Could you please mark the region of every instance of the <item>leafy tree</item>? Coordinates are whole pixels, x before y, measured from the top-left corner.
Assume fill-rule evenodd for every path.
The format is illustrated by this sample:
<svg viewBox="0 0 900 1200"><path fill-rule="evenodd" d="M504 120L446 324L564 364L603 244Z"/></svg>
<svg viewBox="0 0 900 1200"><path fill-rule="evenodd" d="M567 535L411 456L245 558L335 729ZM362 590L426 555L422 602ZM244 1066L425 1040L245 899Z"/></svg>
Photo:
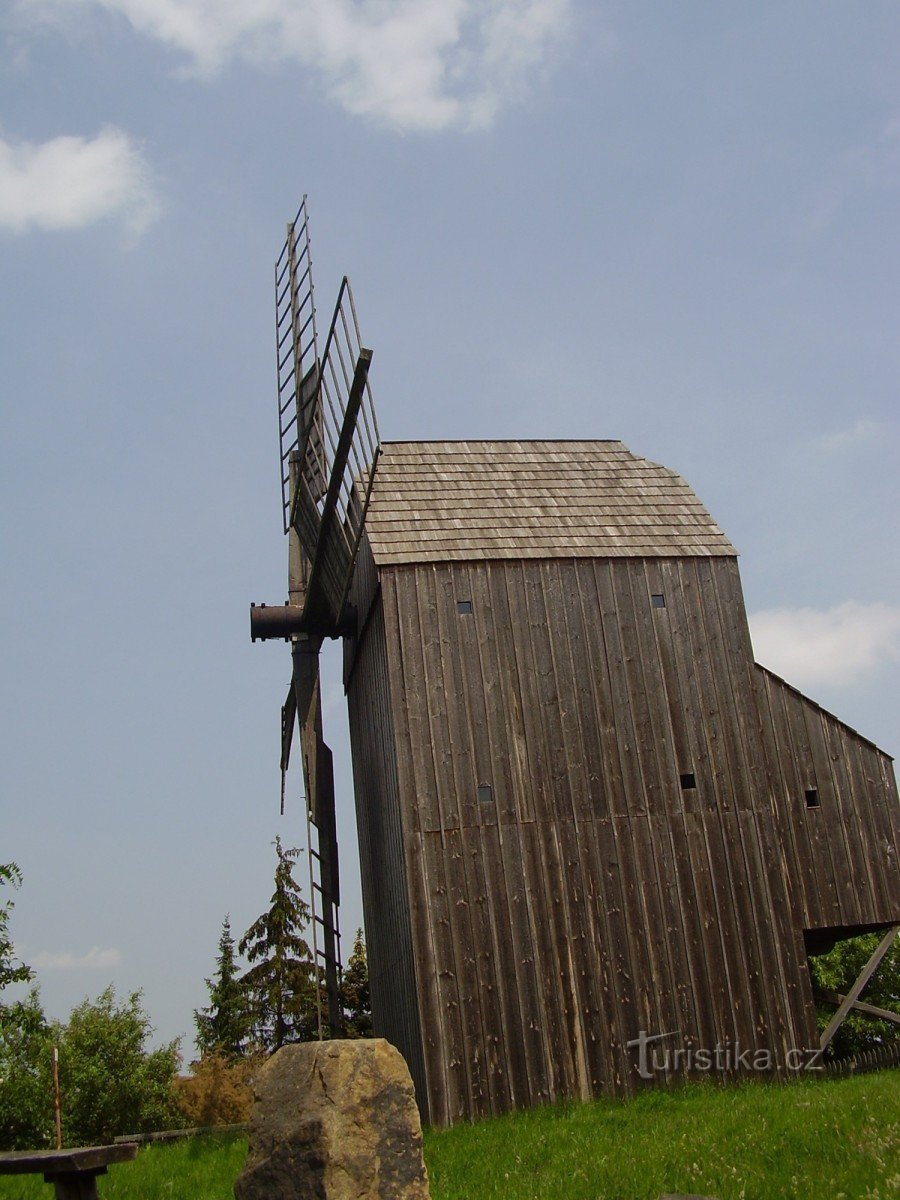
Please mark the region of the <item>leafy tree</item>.
<svg viewBox="0 0 900 1200"><path fill-rule="evenodd" d="M352 952L343 974L342 985L342 1004L344 1015L346 1036L353 1038L371 1037L373 1032L366 948L362 929L358 928L356 933Z"/></svg>
<svg viewBox="0 0 900 1200"><path fill-rule="evenodd" d="M243 1054L251 1031L251 1021L246 988L239 975L229 917L227 914L222 925L217 959L217 970L214 980L205 980L211 1002L208 1007L193 1012L197 1031L196 1044L201 1056L216 1053L232 1061Z"/></svg>
<svg viewBox="0 0 900 1200"><path fill-rule="evenodd" d="M145 1044L153 1031L138 991L118 1002L112 985L94 1001L85 1001L73 1010L66 1026L57 1026L53 1032L59 1046L63 1133L67 1145L110 1143L117 1135L170 1128L179 1123L172 1088L179 1061L178 1039L156 1050L148 1050Z"/></svg>
<svg viewBox="0 0 900 1200"><path fill-rule="evenodd" d="M14 905L13 900L5 900L0 905L0 990L13 983L26 982L33 978L33 973L30 968L15 959L14 948L9 930L9 918ZM0 886L6 885L16 889L20 886L22 879L21 872L15 861L0 865Z"/></svg>
<svg viewBox="0 0 900 1200"><path fill-rule="evenodd" d="M47 1098L50 1094L50 1031L40 1003L38 991L34 988L26 999L8 1003L0 1000L0 1150L21 1149L49 1144L53 1128L52 1108L48 1111ZM14 905L11 899L0 902L0 992L11 984L26 982L33 978L32 970L16 959L8 922ZM0 885L18 889L23 875L15 862L0 864Z"/></svg>
<svg viewBox="0 0 900 1200"><path fill-rule="evenodd" d="M46 1019L35 987L25 1000L0 1005L0 1150L39 1148L51 1145L54 1133L51 1075L52 1032Z"/></svg>
<svg viewBox="0 0 900 1200"><path fill-rule="evenodd" d="M839 941L830 952L810 958L810 966L814 987L846 995L883 936L880 932ZM828 1057L840 1058L884 1044L900 1036L900 1027L893 1023L881 1021L852 1010L838 1031L827 1052ZM860 999L865 1002L889 1011L900 1012L900 939L896 941L882 960ZM835 1013L834 1005L821 1004L816 1007L820 1032L824 1029Z"/></svg>
<svg viewBox="0 0 900 1200"><path fill-rule="evenodd" d="M290 1042L310 1040L317 1034L316 991L316 969L310 947L302 936L312 914L291 872L301 850L283 848L279 837L274 841L277 856L273 892L268 910L259 916L241 938L238 949L251 965L241 979L250 1003L253 1019L253 1032L258 1048L271 1052Z"/></svg>

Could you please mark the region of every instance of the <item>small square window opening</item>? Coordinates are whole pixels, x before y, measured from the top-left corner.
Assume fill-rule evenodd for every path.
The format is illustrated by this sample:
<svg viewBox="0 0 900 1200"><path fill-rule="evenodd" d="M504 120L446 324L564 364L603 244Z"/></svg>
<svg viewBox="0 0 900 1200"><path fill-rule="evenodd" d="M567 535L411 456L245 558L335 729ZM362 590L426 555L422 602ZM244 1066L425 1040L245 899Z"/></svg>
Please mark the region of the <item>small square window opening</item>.
<svg viewBox="0 0 900 1200"><path fill-rule="evenodd" d="M473 605L471 600L459 600L457 603L457 612L460 614L473 614Z"/></svg>
<svg viewBox="0 0 900 1200"><path fill-rule="evenodd" d="M696 789L696 783L695 774L692 772L689 772L680 774L680 785L683 790L689 790Z"/></svg>
<svg viewBox="0 0 900 1200"><path fill-rule="evenodd" d="M484 784L479 784L477 787L477 799L479 803L491 803L493 799L492 789L490 785Z"/></svg>
<svg viewBox="0 0 900 1200"><path fill-rule="evenodd" d="M664 594L651 594L651 603L653 608L666 608L666 603Z"/></svg>
<svg viewBox="0 0 900 1200"><path fill-rule="evenodd" d="M805 791L806 808L816 808L820 806L820 801L818 791L816 788L810 788Z"/></svg>

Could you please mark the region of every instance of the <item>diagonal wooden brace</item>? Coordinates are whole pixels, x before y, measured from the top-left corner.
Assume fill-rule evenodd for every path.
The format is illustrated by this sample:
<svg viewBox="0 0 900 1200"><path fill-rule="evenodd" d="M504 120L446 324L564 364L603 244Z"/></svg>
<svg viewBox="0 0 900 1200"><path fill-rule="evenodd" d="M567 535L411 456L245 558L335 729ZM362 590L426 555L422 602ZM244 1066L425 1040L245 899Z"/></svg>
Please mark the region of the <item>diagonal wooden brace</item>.
<svg viewBox="0 0 900 1200"><path fill-rule="evenodd" d="M849 990L820 1038L819 1050L810 1066L818 1064L825 1050L852 1009L900 932L900 924L891 927L885 934L853 985Z"/></svg>

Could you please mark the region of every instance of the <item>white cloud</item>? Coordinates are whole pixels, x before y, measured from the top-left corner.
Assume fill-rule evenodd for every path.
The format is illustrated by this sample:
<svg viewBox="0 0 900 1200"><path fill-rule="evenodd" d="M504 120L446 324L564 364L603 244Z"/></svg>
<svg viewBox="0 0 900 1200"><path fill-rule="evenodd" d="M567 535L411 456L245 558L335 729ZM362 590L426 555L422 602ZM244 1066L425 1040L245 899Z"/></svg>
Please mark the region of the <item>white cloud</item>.
<svg viewBox="0 0 900 1200"><path fill-rule="evenodd" d="M900 661L900 607L882 603L862 604L850 601L824 611L810 608L765 610L749 615L751 633L757 659L798 687L851 684L874 672L885 663Z"/></svg>
<svg viewBox="0 0 900 1200"><path fill-rule="evenodd" d="M71 14L75 8L90 5L124 17L135 30L189 56L196 71L208 77L238 58L265 67L296 61L309 69L326 94L351 113L403 131L488 127L502 107L520 97L539 72L547 66L569 27L574 0L20 0L20 11L35 16Z"/></svg>
<svg viewBox="0 0 900 1200"><path fill-rule="evenodd" d="M95 946L85 954L78 956L70 952L54 953L43 951L31 957L29 964L38 969L60 970L105 969L117 966L122 960L120 952L116 948L101 949Z"/></svg>
<svg viewBox="0 0 900 1200"><path fill-rule="evenodd" d="M830 453L839 452L852 446L871 441L879 431L879 424L870 419L860 419L848 428L821 437L816 440L816 445L821 449Z"/></svg>
<svg viewBox="0 0 900 1200"><path fill-rule="evenodd" d="M81 227L106 217L120 217L132 234L139 234L158 213L159 207L144 159L127 134L114 127L106 127L94 138L63 136L41 143L7 141L0 136L0 227L21 233L31 229L62 230Z"/></svg>

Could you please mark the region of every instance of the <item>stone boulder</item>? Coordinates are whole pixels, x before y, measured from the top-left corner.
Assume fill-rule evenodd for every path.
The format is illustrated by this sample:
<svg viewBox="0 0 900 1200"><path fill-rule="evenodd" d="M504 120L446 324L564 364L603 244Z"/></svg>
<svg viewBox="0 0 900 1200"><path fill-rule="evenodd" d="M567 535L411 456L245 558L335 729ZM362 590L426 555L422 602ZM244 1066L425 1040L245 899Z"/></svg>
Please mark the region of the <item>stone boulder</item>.
<svg viewBox="0 0 900 1200"><path fill-rule="evenodd" d="M248 1159L235 1185L236 1200L429 1200L428 1182L422 1154L421 1125L410 1074L401 1053L383 1038L293 1044L282 1048L265 1063L255 1079Z"/></svg>

